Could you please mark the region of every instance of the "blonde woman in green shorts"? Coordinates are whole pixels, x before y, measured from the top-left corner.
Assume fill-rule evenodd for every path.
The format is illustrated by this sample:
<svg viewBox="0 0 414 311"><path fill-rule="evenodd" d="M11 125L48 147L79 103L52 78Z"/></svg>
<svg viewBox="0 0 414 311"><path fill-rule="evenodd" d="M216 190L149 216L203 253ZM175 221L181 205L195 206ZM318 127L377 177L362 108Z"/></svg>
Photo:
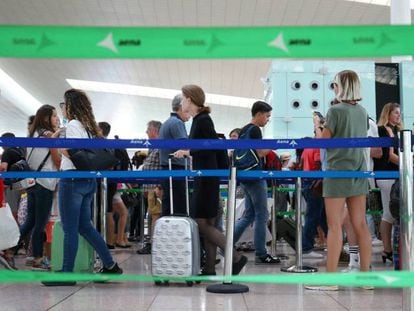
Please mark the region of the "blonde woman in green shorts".
<svg viewBox="0 0 414 311"><path fill-rule="evenodd" d="M360 271L369 271L371 260L371 238L365 218L365 212L366 196L368 192L368 180L364 178L324 178L323 185L323 195L325 202L328 226L327 247L327 272L336 272L342 247L342 236L343 210L347 207L357 239L360 251ZM346 70L338 73L334 80L334 90L336 99L338 103L332 106L328 111L321 138L344 138L367 137L368 117L366 110L358 103L361 99L360 94L360 81L358 76L354 71ZM364 148L327 148L326 153L327 171L365 171L367 166L364 155ZM308 289L321 290L338 290L338 286L307 286Z"/></svg>

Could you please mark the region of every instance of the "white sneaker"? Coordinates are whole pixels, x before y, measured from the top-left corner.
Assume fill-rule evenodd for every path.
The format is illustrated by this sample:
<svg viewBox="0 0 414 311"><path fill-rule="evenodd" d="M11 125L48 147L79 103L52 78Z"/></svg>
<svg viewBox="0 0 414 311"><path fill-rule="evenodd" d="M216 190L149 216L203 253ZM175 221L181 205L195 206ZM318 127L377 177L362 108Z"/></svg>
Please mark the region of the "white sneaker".
<svg viewBox="0 0 414 311"><path fill-rule="evenodd" d="M306 253L305 254L304 252L302 257L308 259L323 259L324 257L324 255L316 252L315 251L311 251Z"/></svg>
<svg viewBox="0 0 414 311"><path fill-rule="evenodd" d="M346 242L343 246L343 251L348 254L349 254L349 244L347 243Z"/></svg>
<svg viewBox="0 0 414 311"><path fill-rule="evenodd" d="M349 273L356 272L360 272L360 267L358 266L352 265L348 265L346 269L341 270L342 273Z"/></svg>
<svg viewBox="0 0 414 311"><path fill-rule="evenodd" d="M340 288L336 285L305 285L305 289L311 290L322 291L338 291L339 289Z"/></svg>
<svg viewBox="0 0 414 311"><path fill-rule="evenodd" d="M383 244L383 242L376 237L374 238L372 238L372 246L382 246Z"/></svg>

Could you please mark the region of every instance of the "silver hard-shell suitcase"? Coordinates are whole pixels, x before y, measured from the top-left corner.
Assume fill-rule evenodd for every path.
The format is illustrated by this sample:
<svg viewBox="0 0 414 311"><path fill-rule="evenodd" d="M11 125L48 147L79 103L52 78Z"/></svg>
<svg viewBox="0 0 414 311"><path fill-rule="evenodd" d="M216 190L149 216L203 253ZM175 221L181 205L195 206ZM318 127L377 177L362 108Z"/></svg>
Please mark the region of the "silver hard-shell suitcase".
<svg viewBox="0 0 414 311"><path fill-rule="evenodd" d="M170 206L171 216L166 216L162 217L156 221L155 226L153 230L151 260L152 258L152 275L155 276L163 277L164 282L168 283L168 277L182 277L198 275L200 271L200 243L198 225L192 218L183 216L174 216L172 181L172 176L169 177L170 199ZM186 205L187 215L189 215L189 206L188 177L185 178L186 190ZM192 286L194 282L186 281L187 285ZM169 169L172 170L171 161L169 158ZM161 280L154 283L157 285L161 284Z"/></svg>

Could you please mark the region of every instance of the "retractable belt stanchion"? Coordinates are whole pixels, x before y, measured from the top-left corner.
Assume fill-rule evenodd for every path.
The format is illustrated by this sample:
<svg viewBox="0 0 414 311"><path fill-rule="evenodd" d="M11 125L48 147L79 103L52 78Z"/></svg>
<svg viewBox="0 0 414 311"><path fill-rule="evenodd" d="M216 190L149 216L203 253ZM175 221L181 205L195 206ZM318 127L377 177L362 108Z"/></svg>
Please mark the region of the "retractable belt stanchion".
<svg viewBox="0 0 414 311"><path fill-rule="evenodd" d="M277 240L277 219L276 215L277 211L278 210L276 206L277 200L277 189L276 184L274 180L272 180L272 194L273 202L271 212L271 232L272 236L271 247L271 256L273 257L277 257L284 260L289 258L287 255L283 254L276 254Z"/></svg>
<svg viewBox="0 0 414 311"><path fill-rule="evenodd" d="M276 186L273 180L272 183L272 195L273 201L271 213L271 231L272 236L271 247L271 254L273 257L276 256L277 233L276 214Z"/></svg>
<svg viewBox="0 0 414 311"><path fill-rule="evenodd" d="M106 224L106 213L108 209L107 208L107 178L102 178L101 185L101 204L100 208L101 208L100 212L101 222L101 234L104 238L105 241L107 241Z"/></svg>
<svg viewBox="0 0 414 311"><path fill-rule="evenodd" d="M98 205L100 193L99 194L98 191L94 193L93 208L92 220L94 227L98 230L100 230L100 228L98 228L98 218L101 211L97 208L101 208ZM98 180L97 181L98 183Z"/></svg>
<svg viewBox="0 0 414 311"><path fill-rule="evenodd" d="M237 172L235 167L232 167L231 170L229 183L228 188L227 214L226 229L226 245L224 263L224 280L222 284L214 284L207 286L207 291L213 293L241 293L248 292L249 290L248 286L240 284L235 284L229 279L232 275L233 251L233 242L234 230L235 214L236 192L236 185L237 183L236 178Z"/></svg>
<svg viewBox="0 0 414 311"><path fill-rule="evenodd" d="M298 177L296 183L296 194L295 198L296 206L296 214L295 212L296 218L296 265L288 267L281 267L281 271L285 272L300 273L304 273L317 272L318 270L317 268L309 266L303 266L302 261L302 227L301 204L301 179L302 178Z"/></svg>
<svg viewBox="0 0 414 311"><path fill-rule="evenodd" d="M410 130L405 130L400 133L400 151L399 155L400 167L400 211L401 241L401 253L402 269L406 271L413 272L414 270L414 261L413 228L413 174L413 157L411 137L412 134ZM414 310L414 289L411 287L403 289L403 310Z"/></svg>

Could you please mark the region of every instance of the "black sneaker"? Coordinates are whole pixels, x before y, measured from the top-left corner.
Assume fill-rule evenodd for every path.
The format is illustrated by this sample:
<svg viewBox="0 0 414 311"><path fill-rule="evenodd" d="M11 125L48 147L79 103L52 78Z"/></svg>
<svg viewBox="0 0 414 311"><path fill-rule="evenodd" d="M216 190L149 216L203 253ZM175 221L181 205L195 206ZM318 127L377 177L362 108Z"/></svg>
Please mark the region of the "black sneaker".
<svg viewBox="0 0 414 311"><path fill-rule="evenodd" d="M119 267L117 263L116 262L112 268L108 268L104 267L99 271L99 273L106 274L122 274L123 272L122 268Z"/></svg>
<svg viewBox="0 0 414 311"><path fill-rule="evenodd" d="M144 247L136 251L137 254L144 255L151 254L151 245L150 243L146 243Z"/></svg>
<svg viewBox="0 0 414 311"><path fill-rule="evenodd" d="M42 284L45 286L74 286L78 283L75 281L41 281L41 285ZM55 271L55 273L60 273L64 272L61 270L57 270L59 271Z"/></svg>
<svg viewBox="0 0 414 311"><path fill-rule="evenodd" d="M278 264L281 262L279 258L277 257L272 257L271 255L267 254L263 256L256 256L255 260L255 264L259 264L259 265L263 264L267 265L268 264Z"/></svg>
<svg viewBox="0 0 414 311"><path fill-rule="evenodd" d="M232 275L238 275L246 264L248 260L246 256L242 255L239 261L235 263L233 263L232 268Z"/></svg>
<svg viewBox="0 0 414 311"><path fill-rule="evenodd" d="M76 281L41 281L41 283L45 286L75 286L77 284Z"/></svg>

